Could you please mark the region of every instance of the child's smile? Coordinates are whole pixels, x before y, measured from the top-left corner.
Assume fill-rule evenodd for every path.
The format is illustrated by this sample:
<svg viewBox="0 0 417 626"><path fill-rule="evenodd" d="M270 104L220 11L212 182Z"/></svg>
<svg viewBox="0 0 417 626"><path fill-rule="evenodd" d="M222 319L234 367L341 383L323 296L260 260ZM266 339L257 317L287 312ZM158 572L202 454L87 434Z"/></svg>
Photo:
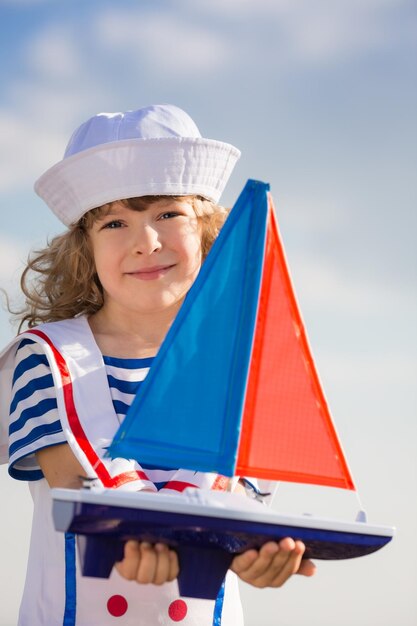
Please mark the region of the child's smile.
<svg viewBox="0 0 417 626"><path fill-rule="evenodd" d="M166 311L172 307L174 317L185 296L195 279L201 266L201 230L190 198L168 200L164 198L152 204L145 211L134 211L117 202L113 203L110 212L99 218L94 224L90 232L93 255L97 273L104 291L104 307L108 312L146 314Z"/></svg>
<svg viewBox="0 0 417 626"><path fill-rule="evenodd" d="M143 268L139 270L129 273L132 277L141 280L153 280L161 277L165 275L170 269L174 267L174 265L158 265L160 266L155 266Z"/></svg>

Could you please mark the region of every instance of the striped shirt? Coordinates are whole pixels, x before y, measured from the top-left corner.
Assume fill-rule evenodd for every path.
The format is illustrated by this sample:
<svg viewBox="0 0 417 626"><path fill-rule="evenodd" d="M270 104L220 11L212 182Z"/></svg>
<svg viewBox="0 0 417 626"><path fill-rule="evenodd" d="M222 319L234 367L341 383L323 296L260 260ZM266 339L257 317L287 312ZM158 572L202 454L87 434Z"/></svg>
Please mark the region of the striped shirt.
<svg viewBox="0 0 417 626"><path fill-rule="evenodd" d="M22 480L38 480L44 476L36 460L35 452L43 448L67 442L59 419L56 394L52 375L48 361L41 345L29 339L25 339L20 342L16 353L10 413L9 440L9 474L14 478ZM129 407L151 367L153 358L125 359L103 356L104 362L114 410L121 424ZM176 469L159 469L153 465L140 466L159 490L175 477Z"/></svg>

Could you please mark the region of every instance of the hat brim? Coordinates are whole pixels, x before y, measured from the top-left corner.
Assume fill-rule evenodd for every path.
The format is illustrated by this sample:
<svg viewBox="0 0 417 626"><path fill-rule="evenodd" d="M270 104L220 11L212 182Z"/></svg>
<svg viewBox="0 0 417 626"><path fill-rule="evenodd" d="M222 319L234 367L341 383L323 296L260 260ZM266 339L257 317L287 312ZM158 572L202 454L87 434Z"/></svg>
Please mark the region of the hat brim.
<svg viewBox="0 0 417 626"><path fill-rule="evenodd" d="M148 195L199 195L217 204L241 152L231 144L202 138L171 137L151 139L131 139L102 144L66 158L49 169L35 182L35 190L62 222L68 226L75 223L89 210L115 200Z"/></svg>

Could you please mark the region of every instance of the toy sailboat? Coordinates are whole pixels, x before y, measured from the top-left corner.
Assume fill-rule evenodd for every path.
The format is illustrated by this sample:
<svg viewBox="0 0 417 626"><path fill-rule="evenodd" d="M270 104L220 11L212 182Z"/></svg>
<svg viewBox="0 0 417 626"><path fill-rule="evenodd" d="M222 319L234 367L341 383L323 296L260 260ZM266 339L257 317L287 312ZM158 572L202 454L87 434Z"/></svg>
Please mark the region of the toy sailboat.
<svg viewBox="0 0 417 626"><path fill-rule="evenodd" d="M226 477L247 476L266 481L284 481L356 490L320 384L290 280L268 185L257 181L248 181L186 298L150 370L109 449L111 457L133 458L144 464L218 473ZM59 530L78 533L84 575L108 576L115 561L121 557L124 542L129 538L166 542L178 551L180 562L179 590L182 596L215 598L234 555L267 542L288 536L305 541L307 558L339 559L364 555L376 551L390 541L394 531L392 527L372 526L362 520L349 522L303 516L278 514L256 501L227 492L188 490L176 495L119 492L105 489L53 490L55 527Z"/></svg>

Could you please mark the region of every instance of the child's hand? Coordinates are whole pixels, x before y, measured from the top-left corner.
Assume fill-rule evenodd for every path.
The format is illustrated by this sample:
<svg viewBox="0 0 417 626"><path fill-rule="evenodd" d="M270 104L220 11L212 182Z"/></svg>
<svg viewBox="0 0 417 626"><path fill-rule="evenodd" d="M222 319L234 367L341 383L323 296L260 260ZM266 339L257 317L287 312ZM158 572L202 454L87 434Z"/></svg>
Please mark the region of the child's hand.
<svg viewBox="0 0 417 626"><path fill-rule="evenodd" d="M278 543L272 541L265 544L259 551L254 549L249 550L233 559L231 569L234 572L244 581L258 588L273 587L281 587L292 575L296 573L307 576L311 576L315 573L316 567L310 560L301 561L305 550L304 544L300 541L295 541L289 538L285 538Z"/></svg>
<svg viewBox="0 0 417 626"><path fill-rule="evenodd" d="M124 550L124 559L114 565L121 576L129 580L135 580L139 583L161 585L167 582L173 581L178 576L179 570L178 560L176 552L170 549L162 543L158 543L153 546L148 543L131 540L126 542Z"/></svg>

